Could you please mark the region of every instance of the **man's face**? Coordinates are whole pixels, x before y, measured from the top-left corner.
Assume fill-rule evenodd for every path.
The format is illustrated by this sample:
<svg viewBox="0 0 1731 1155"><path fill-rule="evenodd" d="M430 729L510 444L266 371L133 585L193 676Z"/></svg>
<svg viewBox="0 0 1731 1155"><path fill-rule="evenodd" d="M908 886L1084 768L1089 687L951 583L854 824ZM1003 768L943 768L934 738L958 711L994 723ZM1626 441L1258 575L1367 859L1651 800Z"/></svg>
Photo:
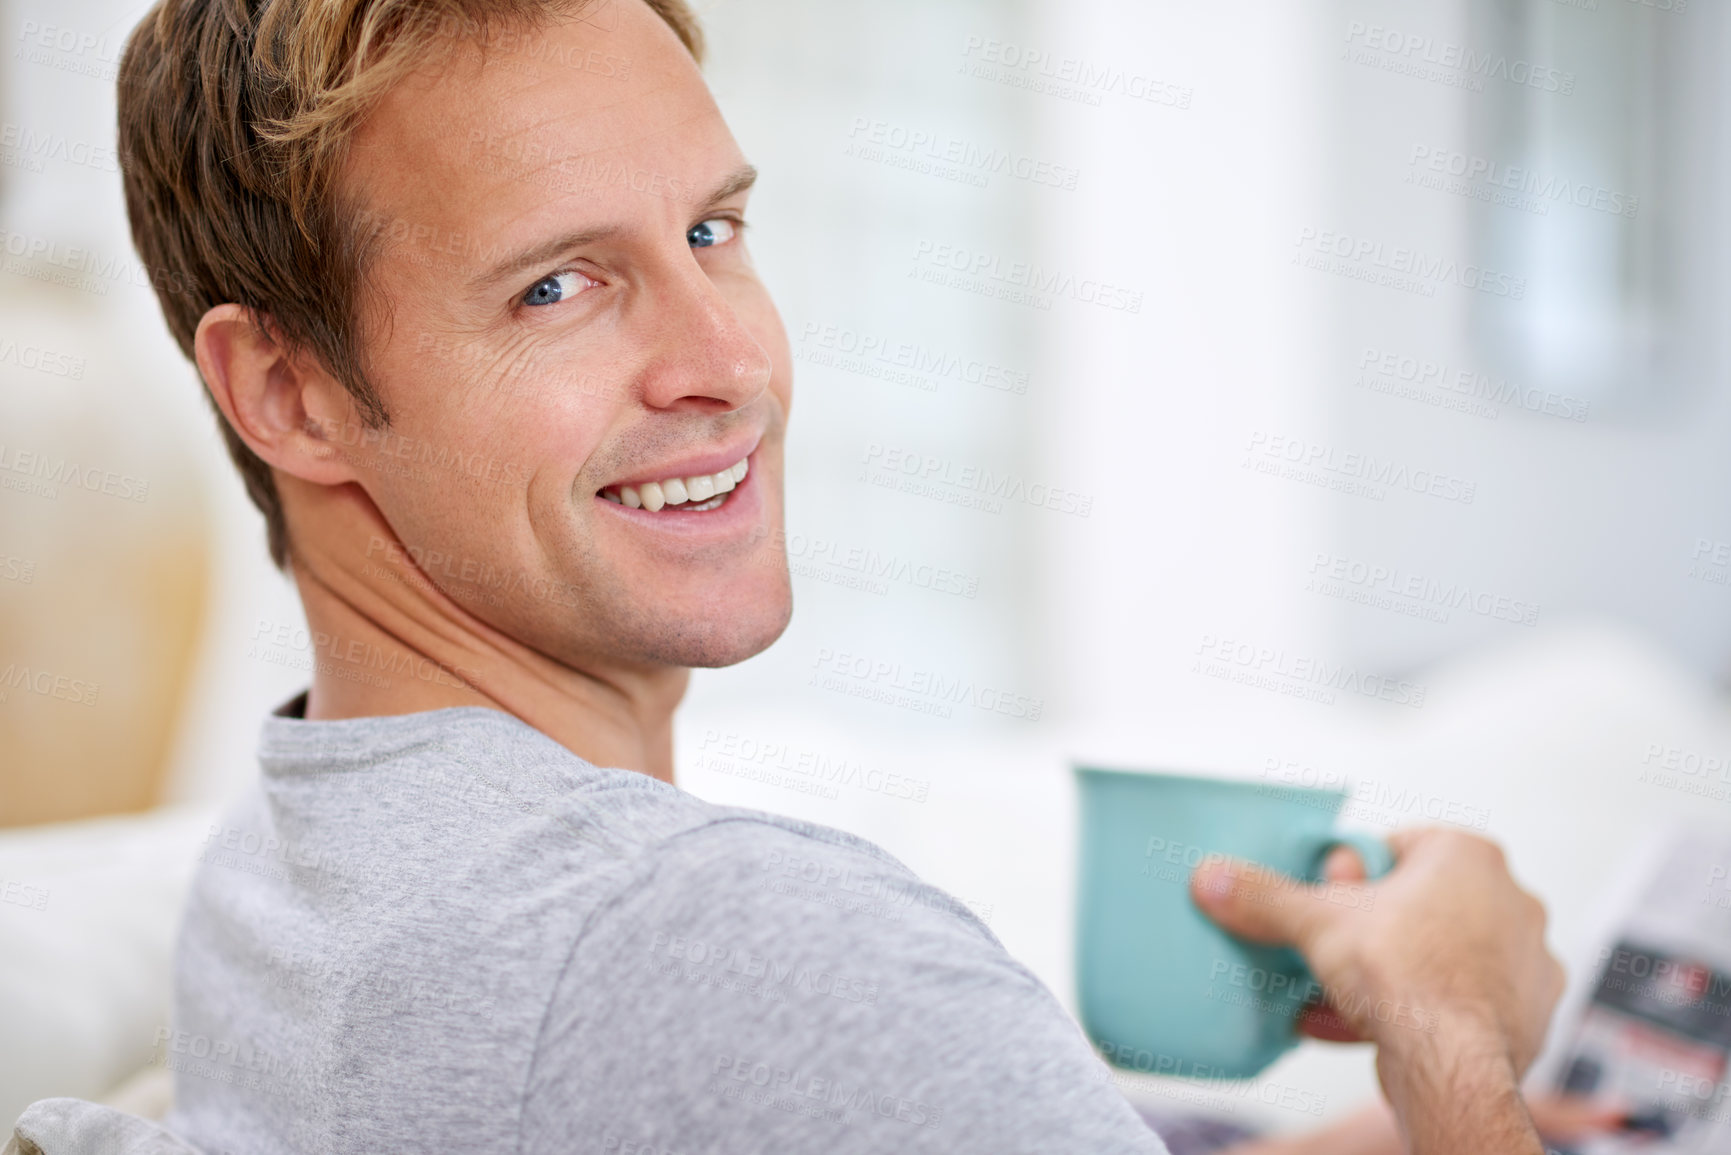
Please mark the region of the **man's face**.
<svg viewBox="0 0 1731 1155"><path fill-rule="evenodd" d="M792 606L781 540L784 431L792 382L786 332L746 253L742 223L751 173L691 59L670 29L639 0L603 0L586 19L527 32L494 28L482 53L465 52L395 88L364 126L351 153L344 186L381 225L387 238L370 268L363 308L367 370L392 419L384 434L339 438L374 503L434 583L470 612L511 637L572 666L598 660L688 666L728 665L763 649L784 629ZM387 569L391 547L375 540L360 563Z"/></svg>

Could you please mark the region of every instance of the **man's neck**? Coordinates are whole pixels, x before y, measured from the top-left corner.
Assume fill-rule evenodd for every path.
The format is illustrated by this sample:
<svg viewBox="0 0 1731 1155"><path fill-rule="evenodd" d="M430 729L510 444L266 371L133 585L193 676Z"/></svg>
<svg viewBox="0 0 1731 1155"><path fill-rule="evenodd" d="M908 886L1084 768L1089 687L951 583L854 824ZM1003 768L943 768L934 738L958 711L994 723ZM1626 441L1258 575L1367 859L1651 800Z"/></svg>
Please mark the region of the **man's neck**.
<svg viewBox="0 0 1731 1155"><path fill-rule="evenodd" d="M402 548L368 553L353 543L395 538L364 495L339 489L320 496L335 507L306 522L326 532L296 537L292 567L314 643L314 667L306 711L308 721L413 713L452 707L479 706L509 713L593 764L637 770L664 781L673 781L672 717L687 684L689 672L678 668L582 670L560 663L482 622L431 582Z"/></svg>

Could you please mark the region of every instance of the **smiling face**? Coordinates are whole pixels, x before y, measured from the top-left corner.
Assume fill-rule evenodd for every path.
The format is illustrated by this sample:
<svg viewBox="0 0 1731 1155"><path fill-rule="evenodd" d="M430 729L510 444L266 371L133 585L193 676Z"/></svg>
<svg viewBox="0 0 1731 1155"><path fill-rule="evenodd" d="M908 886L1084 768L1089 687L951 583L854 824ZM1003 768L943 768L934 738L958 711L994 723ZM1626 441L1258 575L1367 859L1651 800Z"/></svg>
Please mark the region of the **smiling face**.
<svg viewBox="0 0 1731 1155"><path fill-rule="evenodd" d="M689 55L666 24L638 0L605 3L594 19L504 36L395 87L356 135L343 183L386 238L369 267L362 311L367 371L391 417L389 430L336 439L372 501L433 583L481 620L567 665L606 660L648 665L713 666L737 662L769 645L786 625L792 604L781 540L784 430L790 400L791 362L784 328L746 253L743 222L751 172Z"/></svg>

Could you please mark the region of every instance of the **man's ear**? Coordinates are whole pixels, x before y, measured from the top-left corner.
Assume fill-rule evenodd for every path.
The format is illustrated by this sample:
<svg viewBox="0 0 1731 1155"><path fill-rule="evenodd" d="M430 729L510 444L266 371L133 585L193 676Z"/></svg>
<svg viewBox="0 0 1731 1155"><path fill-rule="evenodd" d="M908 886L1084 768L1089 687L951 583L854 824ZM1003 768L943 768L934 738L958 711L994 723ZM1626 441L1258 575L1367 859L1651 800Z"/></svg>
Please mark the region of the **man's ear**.
<svg viewBox="0 0 1731 1155"><path fill-rule="evenodd" d="M357 480L357 470L339 448L345 440L352 443L364 427L349 392L311 356L292 354L251 312L236 304L219 304L205 313L197 328L194 347L196 363L219 409L247 446L271 467L315 484L336 485Z"/></svg>

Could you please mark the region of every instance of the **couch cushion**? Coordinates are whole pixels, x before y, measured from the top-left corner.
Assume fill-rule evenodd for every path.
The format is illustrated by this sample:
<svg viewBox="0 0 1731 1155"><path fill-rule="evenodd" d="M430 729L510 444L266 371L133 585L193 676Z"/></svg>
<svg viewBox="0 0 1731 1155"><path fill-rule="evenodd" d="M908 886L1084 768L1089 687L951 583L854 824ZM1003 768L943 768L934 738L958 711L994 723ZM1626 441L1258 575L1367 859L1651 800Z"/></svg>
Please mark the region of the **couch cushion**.
<svg viewBox="0 0 1731 1155"><path fill-rule="evenodd" d="M71 1098L56 1098L38 1101L27 1108L14 1125L13 1135L1 1155L200 1155L197 1151L157 1124L106 1106Z"/></svg>

